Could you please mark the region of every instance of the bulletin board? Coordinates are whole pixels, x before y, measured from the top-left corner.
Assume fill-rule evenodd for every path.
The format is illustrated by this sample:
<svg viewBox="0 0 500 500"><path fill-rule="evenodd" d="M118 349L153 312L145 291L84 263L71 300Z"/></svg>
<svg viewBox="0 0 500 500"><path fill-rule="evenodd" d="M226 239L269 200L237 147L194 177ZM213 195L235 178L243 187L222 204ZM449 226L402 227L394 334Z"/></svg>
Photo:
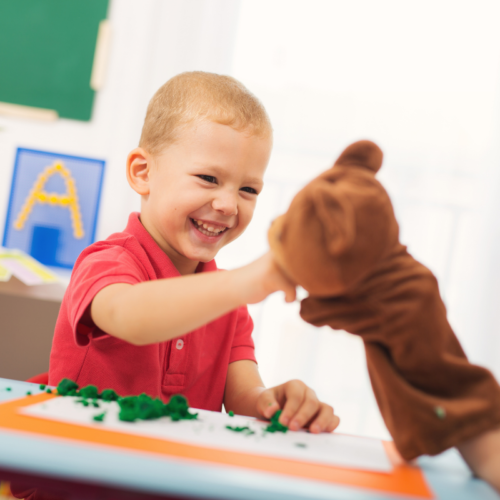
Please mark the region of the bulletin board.
<svg viewBox="0 0 500 500"><path fill-rule="evenodd" d="M105 162L103 160L73 156L49 152L18 148L15 162L3 241L3 247L22 250L47 266L66 268L72 268L78 256L84 248L94 242Z"/></svg>
<svg viewBox="0 0 500 500"><path fill-rule="evenodd" d="M100 22L106 18L109 0L91 0L79 1L57 0L17 0L0 2L0 87L0 102L53 110L61 117L82 120L90 120L95 92L90 85L96 43Z"/></svg>

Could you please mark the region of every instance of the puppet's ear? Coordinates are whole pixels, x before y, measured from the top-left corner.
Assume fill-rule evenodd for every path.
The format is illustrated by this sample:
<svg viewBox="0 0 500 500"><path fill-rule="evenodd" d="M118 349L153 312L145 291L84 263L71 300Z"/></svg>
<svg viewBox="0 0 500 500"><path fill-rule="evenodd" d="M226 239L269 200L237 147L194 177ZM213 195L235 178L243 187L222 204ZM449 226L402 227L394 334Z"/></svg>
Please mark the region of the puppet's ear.
<svg viewBox="0 0 500 500"><path fill-rule="evenodd" d="M368 169L375 173L379 170L382 164L383 154L380 148L374 143L367 140L359 141L352 144L346 148L336 161L335 166L360 166Z"/></svg>

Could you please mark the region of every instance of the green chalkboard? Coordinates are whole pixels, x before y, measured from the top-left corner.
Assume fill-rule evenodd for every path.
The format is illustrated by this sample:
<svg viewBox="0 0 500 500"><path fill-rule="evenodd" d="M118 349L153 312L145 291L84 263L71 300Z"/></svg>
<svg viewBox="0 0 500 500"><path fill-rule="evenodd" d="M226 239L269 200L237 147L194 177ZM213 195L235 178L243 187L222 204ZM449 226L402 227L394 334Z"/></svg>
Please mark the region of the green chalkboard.
<svg viewBox="0 0 500 500"><path fill-rule="evenodd" d="M60 117L82 120L90 120L95 92L90 88L90 82L99 23L106 18L109 0L0 0L0 101L9 103L48 109L56 110Z"/></svg>

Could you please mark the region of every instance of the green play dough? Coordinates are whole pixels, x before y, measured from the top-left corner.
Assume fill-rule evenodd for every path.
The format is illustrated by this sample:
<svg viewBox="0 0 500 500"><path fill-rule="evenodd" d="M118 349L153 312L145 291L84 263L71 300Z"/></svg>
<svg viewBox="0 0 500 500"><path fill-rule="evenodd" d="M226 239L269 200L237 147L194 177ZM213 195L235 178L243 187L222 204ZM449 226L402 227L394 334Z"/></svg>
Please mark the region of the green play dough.
<svg viewBox="0 0 500 500"><path fill-rule="evenodd" d="M119 420L130 422L138 420L148 420L157 419L167 415L174 421L196 419L199 414L193 414L189 412L189 406L185 397L181 395L174 395L166 405L158 398L154 399L144 393L138 396L130 396L118 399L118 403L120 407Z"/></svg>
<svg viewBox="0 0 500 500"><path fill-rule="evenodd" d="M118 417L120 421L132 422L139 420L151 420L160 418L166 416L170 417L173 421L196 419L199 415L189 412L189 406L186 398L181 395L173 395L166 405L158 398L154 399L146 394L135 396L120 397L113 389L106 389L100 395L96 386L89 385L80 389L78 385L73 381L69 379L62 379L57 388L58 394L62 396L81 396L75 402L81 404L86 407L91 404L94 407L100 407L98 400L110 402L117 401L120 408ZM101 422L104 414L94 416L94 420Z"/></svg>
<svg viewBox="0 0 500 500"><path fill-rule="evenodd" d="M93 399L97 399L99 395L97 387L93 385L89 385L87 386L82 388L78 391L78 395L84 398Z"/></svg>
<svg viewBox="0 0 500 500"><path fill-rule="evenodd" d="M247 426L242 426L240 427L236 426L232 426L226 425L226 429L230 430L234 432L242 433L248 436L255 434L256 433Z"/></svg>
<svg viewBox="0 0 500 500"><path fill-rule="evenodd" d="M61 380L57 387L58 394L62 396L72 396L77 395L78 387L78 385L73 381L69 379L66 378ZM42 389L46 387L41 385L40 388Z"/></svg>
<svg viewBox="0 0 500 500"><path fill-rule="evenodd" d="M280 416L282 412L282 410L278 410L271 418L271 423L265 428L265 432L273 433L278 432L286 433L288 431L288 427L287 427L283 425L278 421Z"/></svg>
<svg viewBox="0 0 500 500"><path fill-rule="evenodd" d="M104 401L116 401L121 397L112 389L106 389L101 393L100 398Z"/></svg>

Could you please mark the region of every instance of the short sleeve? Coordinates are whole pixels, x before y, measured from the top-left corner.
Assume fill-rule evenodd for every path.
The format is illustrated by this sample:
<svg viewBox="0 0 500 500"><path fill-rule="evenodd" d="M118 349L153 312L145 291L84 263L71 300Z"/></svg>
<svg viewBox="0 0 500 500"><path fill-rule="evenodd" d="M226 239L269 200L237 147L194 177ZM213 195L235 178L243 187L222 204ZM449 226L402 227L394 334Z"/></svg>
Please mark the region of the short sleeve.
<svg viewBox="0 0 500 500"><path fill-rule="evenodd" d="M135 257L122 247L113 247L96 251L86 256L78 262L73 272L65 298L68 319L75 336L76 343L81 346L87 345L91 337L97 338L107 335L93 323L89 311L89 307L96 294L102 289L111 284L122 283L135 284L146 280L145 272Z"/></svg>
<svg viewBox="0 0 500 500"><path fill-rule="evenodd" d="M252 338L253 326L253 322L246 306L241 306L236 311L237 317L234 336L230 356L229 363L241 360L251 360L256 362L254 342Z"/></svg>

